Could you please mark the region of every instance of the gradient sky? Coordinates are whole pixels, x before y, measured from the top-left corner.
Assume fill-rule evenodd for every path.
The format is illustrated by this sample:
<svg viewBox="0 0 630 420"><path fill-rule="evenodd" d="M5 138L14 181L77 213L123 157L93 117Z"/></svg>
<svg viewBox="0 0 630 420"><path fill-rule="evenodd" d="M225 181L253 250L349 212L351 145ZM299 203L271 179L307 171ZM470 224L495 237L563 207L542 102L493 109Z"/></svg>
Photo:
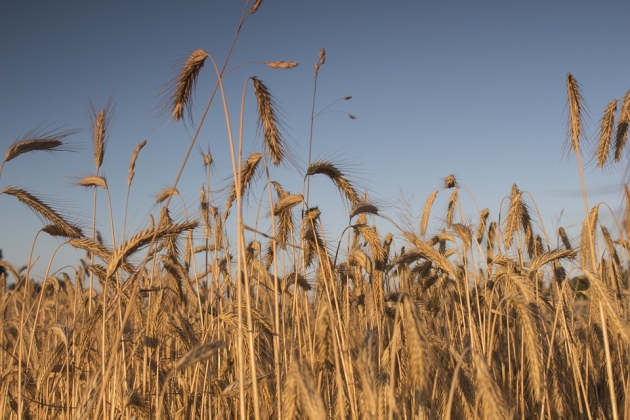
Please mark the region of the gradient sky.
<svg viewBox="0 0 630 420"><path fill-rule="evenodd" d="M327 50L326 62L319 72L317 111L348 94L353 100L339 102L315 120L313 156L343 162L353 177L384 205L384 212L397 221L397 202L404 195L419 217L427 197L451 172L471 192L480 208L488 207L497 221L501 202L514 184L533 195L550 235L560 224L576 232L584 216L576 158L563 155L566 132L566 73L571 72L581 84L590 117L586 129L592 139L607 102L622 97L630 87L628 2L554 1L441 1L265 0L243 29L228 67L252 61L292 60L301 63L297 69L280 72L255 63L241 67L225 78L232 121L236 125L245 80L257 75L269 87L282 111L287 138L302 166L307 159L314 63L322 46ZM73 152L26 154L6 164L0 179L0 190L10 185L28 189L89 230L93 192L71 185L94 170L87 105L103 106L111 96L116 107L103 167L112 196L117 235L121 233L129 158L139 141L149 141L138 159L129 210L129 230L133 232L146 226L148 213L156 214L155 195L173 182L191 138L183 125L154 119L161 91L193 49L202 48L222 64L245 2L235 0L193 1L26 1L1 3L0 10L0 153L36 126L84 130L68 138ZM0 244L5 259L18 267L26 263L34 236L43 223L13 197L0 195ZM216 163L212 186L216 189L226 186L231 167L222 106L215 100L197 145L211 151ZM619 210L625 162L604 172L592 169L585 172L591 206L603 200ZM310 204L320 206L328 237L338 238L347 220L333 186L326 179L314 181ZM178 187L184 201L192 206L205 179L201 157L195 152ZM194 105L197 121L216 79L209 61L200 76ZM33 255L40 257L32 274L42 276L59 241L42 235L38 238ZM246 101L246 151L261 149L251 124L255 116L255 101L250 87ZM297 170L282 170L271 176L292 192L300 192L302 176ZM63 248L52 260L53 268L75 263L84 254ZM105 207L99 207L98 227L108 237L109 225ZM438 219L444 215L447 192L437 200L433 213ZM466 215L476 220L476 209L463 193ZM183 214L183 206L177 199L172 206ZM249 202L255 211L256 197ZM350 121L345 112L358 117ZM385 224L380 230L395 230Z"/></svg>

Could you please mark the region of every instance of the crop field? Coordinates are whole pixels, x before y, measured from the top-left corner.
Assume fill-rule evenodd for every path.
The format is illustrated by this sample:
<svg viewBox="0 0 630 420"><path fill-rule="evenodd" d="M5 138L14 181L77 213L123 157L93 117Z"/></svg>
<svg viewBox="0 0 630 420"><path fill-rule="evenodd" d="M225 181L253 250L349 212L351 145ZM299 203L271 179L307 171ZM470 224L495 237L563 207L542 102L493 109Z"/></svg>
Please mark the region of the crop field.
<svg viewBox="0 0 630 420"><path fill-rule="evenodd" d="M243 114L228 109L223 81L232 49L223 63L216 63L210 53L198 48L190 54L164 94L162 113L191 131L188 153L175 180L157 196L156 214L134 226L125 219L121 230L114 220L103 162L113 106L90 108L95 171L77 182L94 196L94 208L105 200L111 212L95 214L89 226L81 226L48 201L2 177L2 169L46 150L52 162L76 132L59 130L32 130L7 148L0 169L0 204L17 199L44 222L38 235L56 236L61 246L75 248L85 255L74 266L36 280L31 274L32 260L23 268L0 260L0 417L7 419L547 419L630 419L630 316L629 299L630 214L601 203L593 205L583 188L584 216L579 236L571 240L563 227L547 230L533 197L515 185L507 192L500 214L492 214L488 207L464 208L461 196L470 194L453 175L444 174L443 185L428 196L418 221L408 217L393 221L339 160L312 158L312 137L301 173L302 191L289 191L273 171L298 164L284 135L271 88L255 76L243 81L250 94L241 101L255 101L261 139L259 150L248 152L243 139ZM624 161L630 115L630 91L603 109L594 150L584 150L584 106L579 82L569 73L566 78L567 112L567 149L577 163L576 173L584 187L584 157L600 166ZM197 137L211 104L224 108L230 155L220 157L231 162L230 189L214 190L210 181L215 156L201 153L207 178L199 180L200 198L184 212L173 210L181 174L198 148ZM331 194L347 212L341 240L327 238L318 204L309 200L309 182L316 178L329 182ZM129 161L126 196L133 195L136 159L141 158L145 142L139 143ZM265 4L258 0L244 9L234 43L242 26ZM213 92L194 92L198 78L217 78ZM322 48L313 67L316 97L318 74L326 65L326 51ZM298 63L287 61L264 62L275 71L291 71ZM194 97L196 107L206 110L194 124L189 118ZM260 208L252 213L248 196L264 197ZM95 226L111 229L105 242ZM630 190L625 189L625 208L630 208ZM436 200L447 203L441 211Z"/></svg>

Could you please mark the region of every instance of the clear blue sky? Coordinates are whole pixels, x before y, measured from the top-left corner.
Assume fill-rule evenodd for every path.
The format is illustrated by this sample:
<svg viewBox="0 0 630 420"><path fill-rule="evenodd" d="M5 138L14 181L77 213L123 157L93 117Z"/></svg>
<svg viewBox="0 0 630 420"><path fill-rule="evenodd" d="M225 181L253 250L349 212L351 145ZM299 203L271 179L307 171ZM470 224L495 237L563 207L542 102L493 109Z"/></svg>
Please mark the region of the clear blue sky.
<svg viewBox="0 0 630 420"><path fill-rule="evenodd" d="M344 160L372 195L389 204L384 212L396 220L396 201L404 191L418 216L427 197L451 172L470 190L481 208L489 207L496 221L502 198L508 194L513 183L532 193L542 212L544 225L551 231L560 224L574 227L584 219L575 157L563 158L566 124L566 72L572 72L582 86L590 115L589 134L594 137L604 106L630 89L630 50L624 46L630 35L627 19L630 2L545 1L512 2L500 1L401 1L265 0L257 13L246 22L230 62L232 66L251 61L298 60L299 68L283 72L255 64L240 67L225 80L233 120L237 122L242 89L247 76L257 76L267 84L281 107L290 144L303 162L307 159L313 69L320 47L326 47L327 61L320 71L317 110L348 94L354 98L329 108L357 115L353 121L341 112L322 115L315 121L314 156ZM161 88L179 69L173 65L199 47L223 62L244 3L236 0L192 1L26 1L1 3L0 10L0 152L37 125L84 129L68 139L75 152L25 155L6 164L0 180L0 190L9 185L29 189L90 230L92 192L71 185L76 179L94 172L87 103L102 107L112 95L116 107L103 167L114 200L116 229L120 234L129 159L139 141L148 141L138 160L130 205L130 231L143 228L148 213L155 213L154 195L173 182L190 140L182 124L155 122L155 108ZM18 266L24 264L41 221L12 197L0 195L0 243L5 259ZM217 164L212 187L225 187L229 173L229 154L222 109L216 101L198 144L204 149L209 147ZM590 205L606 200L614 209L619 208L625 163L604 173L587 170ZM339 236L346 220L334 189L326 180L316 180L310 204L324 208L322 218L332 239ZM178 188L187 203L194 203L205 177L200 156L195 153ZM209 61L200 76L195 103L195 116L202 110L215 80ZM40 256L34 275L42 275L58 242L41 234L34 253ZM280 171L275 178L293 192L301 192L301 177L297 172ZM74 264L82 254L62 250L52 265ZM99 207L99 228L108 237L109 226L104 207ZM250 88L247 111L250 122L254 116L254 100ZM246 138L248 150L257 150L253 129ZM445 201L436 201L435 216L444 215ZM470 203L463 211L474 217L475 207Z"/></svg>

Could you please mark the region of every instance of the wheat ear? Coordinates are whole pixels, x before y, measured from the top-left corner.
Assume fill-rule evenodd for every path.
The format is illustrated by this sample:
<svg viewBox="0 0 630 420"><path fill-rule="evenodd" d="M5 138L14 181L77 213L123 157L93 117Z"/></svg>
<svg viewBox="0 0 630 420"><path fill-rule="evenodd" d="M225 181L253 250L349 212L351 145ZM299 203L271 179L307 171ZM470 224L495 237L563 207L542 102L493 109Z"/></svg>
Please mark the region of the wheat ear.
<svg viewBox="0 0 630 420"><path fill-rule="evenodd" d="M179 195L179 191L176 189L170 187L166 187L159 193L158 194L156 198L156 204L159 204L163 202L170 197L175 195Z"/></svg>
<svg viewBox="0 0 630 420"><path fill-rule="evenodd" d="M68 222L56 211L33 195L24 190L8 186L0 194L7 194L15 197L38 215L49 221L58 227L58 232L64 232L66 237L73 238L78 238L83 236L82 230L78 227L73 225Z"/></svg>
<svg viewBox="0 0 630 420"><path fill-rule="evenodd" d="M111 98L105 107L98 112L92 103L88 105L91 123L91 130L93 139L94 159L96 171L98 173L103 161L107 143L107 137L112 114L112 109Z"/></svg>
<svg viewBox="0 0 630 420"><path fill-rule="evenodd" d="M278 220L277 229L277 234L278 244L282 249L286 249L287 241L288 243L290 233L293 229L294 225L292 209L298 204L302 203L303 199L302 195L296 194L287 194L277 202L274 207L274 214Z"/></svg>
<svg viewBox="0 0 630 420"><path fill-rule="evenodd" d="M135 174L135 166L137 158L139 154L139 153L146 144L148 140L144 140L138 144L135 149L133 153L131 158L130 163L128 170L128 179L127 181L128 187L130 186Z"/></svg>
<svg viewBox="0 0 630 420"><path fill-rule="evenodd" d="M595 235L596 225L598 218L599 205L592 207L591 211L584 221L581 232L580 251L580 262L583 267L588 267L590 263L596 263L596 261L591 261L595 252L595 245L594 241Z"/></svg>
<svg viewBox="0 0 630 420"><path fill-rule="evenodd" d="M603 167L610 155L610 151L612 142L613 131L615 127L614 120L617 110L618 99L615 99L608 104L604 112L600 125L600 131L598 147L596 155L597 163L597 167Z"/></svg>
<svg viewBox="0 0 630 420"><path fill-rule="evenodd" d="M436 190L431 193L426 202L424 208L421 223L420 231L421 235L425 235L427 228L430 216L431 209L439 191L440 190Z"/></svg>
<svg viewBox="0 0 630 420"><path fill-rule="evenodd" d="M583 112L582 99L578 82L571 73L567 73L566 79L568 96L569 128L569 148L573 150L576 154L580 154L580 140L583 134L582 127L582 116Z"/></svg>
<svg viewBox="0 0 630 420"><path fill-rule="evenodd" d="M310 164L305 175L310 176L318 174L322 174L330 178L342 194L352 205L356 205L360 203L359 195L348 179L344 176L343 172L336 167L333 163L326 161L318 161Z"/></svg>
<svg viewBox="0 0 630 420"><path fill-rule="evenodd" d="M510 197L510 206L508 212L504 233L504 247L509 248L513 241L514 233L522 227L525 232L530 234L531 238L531 220L528 209L522 197L522 193L514 183Z"/></svg>
<svg viewBox="0 0 630 420"><path fill-rule="evenodd" d="M449 198L447 206L446 224L448 228L452 227L457 201L458 203L459 189L454 189Z"/></svg>
<svg viewBox="0 0 630 420"><path fill-rule="evenodd" d="M157 231L150 229L146 229L135 235L116 249L112 254L111 258L108 265L108 275L110 275L122 264L124 259L135 252L140 248L149 244L153 240L154 236L156 240L165 237L178 235L184 231L196 228L198 226L198 222L187 222L189 223L177 224L170 224L166 226L158 227Z"/></svg>
<svg viewBox="0 0 630 420"><path fill-rule="evenodd" d="M482 419L494 419L507 418L508 411L499 387L493 377L482 355L474 351L472 353L475 370L475 374L477 393L477 397L482 406Z"/></svg>
<svg viewBox="0 0 630 420"><path fill-rule="evenodd" d="M4 163L10 161L23 154L35 151L46 151L51 152L60 149L63 144L63 139L78 132L78 130L60 131L42 131L36 128L36 129L30 131L12 144L7 150L3 162L0 166L0 170Z"/></svg>
<svg viewBox="0 0 630 420"><path fill-rule="evenodd" d="M264 139L263 144L266 152L272 159L276 166L280 164L287 153L285 143L279 128L280 123L278 115L275 108L275 104L272 96L266 85L256 77L251 78L253 83L258 107L258 121L259 127L263 129Z"/></svg>
<svg viewBox="0 0 630 420"><path fill-rule="evenodd" d="M410 373L412 381L417 389L422 390L426 385L426 375L430 369L427 351L427 343L418 312L418 310L413 300L408 296L404 296L402 300L402 319L404 327L405 337L405 344L409 355Z"/></svg>
<svg viewBox="0 0 630 420"><path fill-rule="evenodd" d="M78 183L79 186L90 187L100 187L106 190L107 190L107 183L105 178L101 176L93 175L89 175L80 180Z"/></svg>
<svg viewBox="0 0 630 420"><path fill-rule="evenodd" d="M276 69L290 69L294 68L298 66L298 62L288 61L290 62L284 61L276 61L272 62L266 62L265 64L270 67Z"/></svg>
<svg viewBox="0 0 630 420"><path fill-rule="evenodd" d="M240 189L241 187L240 195L243 196L249 185L255 178L262 156L261 153L253 152L243 164L239 175L240 179ZM229 214L229 210L233 202L237 198L236 184L236 180L232 185L230 194L226 202L226 219Z"/></svg>
<svg viewBox="0 0 630 420"><path fill-rule="evenodd" d="M204 65L205 60L210 56L205 51L201 49L194 50L185 63L182 70L176 80L173 82L175 87L171 100L171 114L174 121L180 121L184 116L186 111L191 119L192 105L192 98L195 85L200 71Z"/></svg>
<svg viewBox="0 0 630 420"><path fill-rule="evenodd" d="M258 10L263 1L264 0L256 0L249 12L250 16L251 14L255 14Z"/></svg>
<svg viewBox="0 0 630 420"><path fill-rule="evenodd" d="M621 160L622 152L626 144L628 135L628 127L630 123L630 90L626 92L626 93L622 101L621 109L615 134L614 155L615 162L619 162Z"/></svg>
<svg viewBox="0 0 630 420"><path fill-rule="evenodd" d="M480 215L479 222L476 233L476 239L478 243L481 243L483 239L485 233L490 212L488 208L486 208L481 211Z"/></svg>

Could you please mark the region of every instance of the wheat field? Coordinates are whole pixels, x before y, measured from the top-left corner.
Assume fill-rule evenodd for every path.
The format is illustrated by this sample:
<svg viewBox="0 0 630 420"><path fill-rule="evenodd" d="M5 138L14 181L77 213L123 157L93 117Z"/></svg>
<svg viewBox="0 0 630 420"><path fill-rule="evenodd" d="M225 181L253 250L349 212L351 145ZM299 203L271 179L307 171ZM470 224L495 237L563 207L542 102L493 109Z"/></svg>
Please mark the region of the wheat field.
<svg viewBox="0 0 630 420"><path fill-rule="evenodd" d="M0 200L18 200L45 222L40 231L86 254L70 272L33 279L31 261L22 269L0 260L2 330L0 336L0 412L5 419L503 419L630 419L630 381L629 246L630 213L615 214L604 202L591 207L583 191L584 217L579 237L571 239L563 227L547 231L533 197L514 184L497 215L485 209L464 209L460 195L469 193L453 175L444 174L443 185L428 196L420 220L392 220L338 161L313 159L309 148L301 191L288 191L273 175L277 166L296 166L297 159L285 139L271 88L254 76L245 81L257 106L257 120L262 138L260 150L247 154L239 115L229 115L223 81L232 49L222 65L201 48L191 53L162 99L162 115L193 128L192 140L176 181L157 196L158 211L139 228L114 226L108 184L101 167L113 112L111 103L90 109L95 170L77 183L94 191L94 204L106 199L111 211L97 222L95 210L91 226L77 226L63 213L29 191L2 182ZM201 154L208 178L199 180L200 195L190 216L173 212L171 204L208 110L214 101L225 108L231 164L231 187L223 191L212 190L209 180L214 157L208 152ZM598 166L623 162L630 118L630 92L610 102L604 111L592 159ZM347 227L336 240L326 238L322 212L308 197L311 177L327 179L347 210ZM583 100L577 80L567 74L568 149L577 159L577 172L584 187ZM19 139L7 149L0 168L35 151L60 151L74 131L34 131ZM195 84L206 72L213 73L218 82L208 98L200 121L190 121ZM137 145L128 166L127 197L131 194L136 161L147 141ZM253 216L244 210L251 193L265 197L266 205ZM263 4L258 0L246 5L235 35ZM327 56L322 48L314 65L314 93ZM289 71L299 63L276 61L263 63L279 71ZM111 243L104 242L96 226L111 226ZM444 214L436 214L436 199L446 202ZM602 213L613 215L610 226L602 222ZM630 208L630 190L625 189L626 208Z"/></svg>

